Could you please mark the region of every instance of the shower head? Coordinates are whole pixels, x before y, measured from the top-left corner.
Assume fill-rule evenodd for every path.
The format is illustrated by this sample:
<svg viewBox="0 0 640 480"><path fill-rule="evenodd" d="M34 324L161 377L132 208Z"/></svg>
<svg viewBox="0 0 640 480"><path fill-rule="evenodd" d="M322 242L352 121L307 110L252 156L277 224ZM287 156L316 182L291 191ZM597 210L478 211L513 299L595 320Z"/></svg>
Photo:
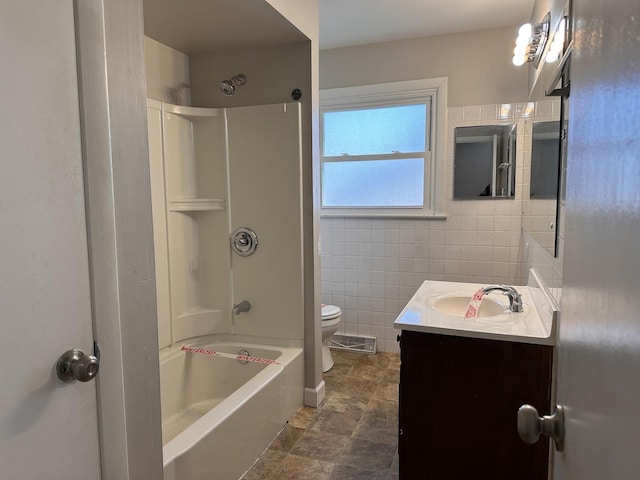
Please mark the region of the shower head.
<svg viewBox="0 0 640 480"><path fill-rule="evenodd" d="M235 87L232 83L232 82L228 80L225 80L221 82L219 87L222 93L226 96L232 96L235 92Z"/></svg>
<svg viewBox="0 0 640 480"><path fill-rule="evenodd" d="M222 93L226 96L231 96L235 93L236 87L245 85L247 80L245 74L239 74L234 76L229 80L224 80L221 82L219 87Z"/></svg>

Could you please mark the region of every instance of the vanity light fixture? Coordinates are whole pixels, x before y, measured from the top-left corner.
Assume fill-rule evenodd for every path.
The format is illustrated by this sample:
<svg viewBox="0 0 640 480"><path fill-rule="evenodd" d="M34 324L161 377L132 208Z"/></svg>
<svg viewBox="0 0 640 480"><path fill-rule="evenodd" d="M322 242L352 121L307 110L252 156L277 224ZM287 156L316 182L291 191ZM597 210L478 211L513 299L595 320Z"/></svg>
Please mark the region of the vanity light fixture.
<svg viewBox="0 0 640 480"><path fill-rule="evenodd" d="M553 35L553 39L545 58L547 63L553 63L557 61L564 52L565 35L566 23L566 17L561 19L556 30Z"/></svg>
<svg viewBox="0 0 640 480"><path fill-rule="evenodd" d="M550 13L547 13L541 23L535 24L526 23L520 27L516 41L516 45L514 49L514 55L512 61L515 66L520 66L528 62L532 63L535 69L537 68L541 60L549 32Z"/></svg>

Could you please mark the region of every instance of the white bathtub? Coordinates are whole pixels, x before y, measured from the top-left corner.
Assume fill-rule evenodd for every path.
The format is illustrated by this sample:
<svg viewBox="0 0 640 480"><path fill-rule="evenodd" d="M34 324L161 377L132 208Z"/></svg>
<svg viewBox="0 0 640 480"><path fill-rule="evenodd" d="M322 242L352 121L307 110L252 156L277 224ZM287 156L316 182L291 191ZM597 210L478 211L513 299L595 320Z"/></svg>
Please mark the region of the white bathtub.
<svg viewBox="0 0 640 480"><path fill-rule="evenodd" d="M269 340L225 335L215 335L200 338L193 342L185 342L160 353L161 395L163 434L164 480L236 480L248 469L303 403L303 361L302 348L272 344ZM242 363L238 360L180 351L183 344L209 350L233 354L245 349L252 356L276 360L279 364Z"/></svg>

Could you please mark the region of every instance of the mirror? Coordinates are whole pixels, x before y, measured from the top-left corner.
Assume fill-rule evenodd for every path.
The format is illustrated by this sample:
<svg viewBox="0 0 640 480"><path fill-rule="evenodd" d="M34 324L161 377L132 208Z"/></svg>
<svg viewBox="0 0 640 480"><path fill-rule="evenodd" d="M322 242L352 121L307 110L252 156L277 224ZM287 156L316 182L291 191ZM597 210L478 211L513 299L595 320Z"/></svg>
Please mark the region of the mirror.
<svg viewBox="0 0 640 480"><path fill-rule="evenodd" d="M524 119L526 135L530 135L530 146L525 143L523 163L525 167L524 178L523 207L522 228L553 256L555 253L557 224L556 226L560 149L560 98L542 100L535 102L535 115Z"/></svg>
<svg viewBox="0 0 640 480"><path fill-rule="evenodd" d="M559 121L537 122L533 123L532 134L531 165L530 199L554 199L557 197L558 175L559 156L560 148L560 122Z"/></svg>
<svg viewBox="0 0 640 480"><path fill-rule="evenodd" d="M455 128L454 173L454 199L512 198L515 194L515 186L516 124L490 125Z"/></svg>

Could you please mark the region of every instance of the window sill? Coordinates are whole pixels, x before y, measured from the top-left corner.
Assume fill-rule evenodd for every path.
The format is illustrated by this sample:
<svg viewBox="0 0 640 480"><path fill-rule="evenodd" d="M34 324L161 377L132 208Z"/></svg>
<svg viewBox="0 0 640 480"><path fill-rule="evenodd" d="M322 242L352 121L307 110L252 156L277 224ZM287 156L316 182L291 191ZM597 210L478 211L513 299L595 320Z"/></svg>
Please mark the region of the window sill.
<svg viewBox="0 0 640 480"><path fill-rule="evenodd" d="M366 212L356 213L334 212L320 212L320 218L369 218L392 219L420 219L440 221L447 219L447 214L439 214L413 213L409 212L405 213L396 213L372 212L370 213Z"/></svg>

